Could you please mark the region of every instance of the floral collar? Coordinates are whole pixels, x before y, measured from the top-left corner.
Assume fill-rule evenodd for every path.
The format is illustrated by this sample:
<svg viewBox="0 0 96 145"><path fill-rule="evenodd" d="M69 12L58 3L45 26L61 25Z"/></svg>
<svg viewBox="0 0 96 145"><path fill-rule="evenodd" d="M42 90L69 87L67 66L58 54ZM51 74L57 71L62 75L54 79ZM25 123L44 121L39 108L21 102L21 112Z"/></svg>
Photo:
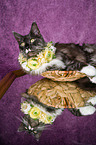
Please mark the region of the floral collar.
<svg viewBox="0 0 96 145"><path fill-rule="evenodd" d="M48 63L53 59L56 58L55 55L56 47L54 47L54 45L52 41L50 42L48 42L47 45L44 50L37 55L37 57L32 57L28 59L23 56L22 53L20 53L18 58L20 65L21 63L22 68L23 68L28 71L36 70L37 69L41 66L43 65L41 64Z"/></svg>

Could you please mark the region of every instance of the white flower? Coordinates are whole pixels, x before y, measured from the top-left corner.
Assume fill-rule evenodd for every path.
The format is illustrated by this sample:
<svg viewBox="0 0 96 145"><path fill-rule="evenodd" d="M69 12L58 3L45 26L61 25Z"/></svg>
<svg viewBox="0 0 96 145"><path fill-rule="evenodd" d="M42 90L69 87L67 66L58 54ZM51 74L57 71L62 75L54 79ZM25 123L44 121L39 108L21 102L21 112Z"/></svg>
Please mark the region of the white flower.
<svg viewBox="0 0 96 145"><path fill-rule="evenodd" d="M52 49L52 50L55 54L56 48L57 47L52 46L49 48Z"/></svg>
<svg viewBox="0 0 96 145"><path fill-rule="evenodd" d="M47 63L47 62L44 57L43 59L42 57L41 62L42 64Z"/></svg>
<svg viewBox="0 0 96 145"><path fill-rule="evenodd" d="M28 113L31 108L30 104L26 102L22 103L21 104L21 110L24 114L28 114Z"/></svg>
<svg viewBox="0 0 96 145"><path fill-rule="evenodd" d="M27 67L27 62L22 63L21 65L26 71L30 71L30 68Z"/></svg>
<svg viewBox="0 0 96 145"><path fill-rule="evenodd" d="M22 53L20 53L18 59L19 63L22 64L22 63L27 61L27 58L24 57Z"/></svg>

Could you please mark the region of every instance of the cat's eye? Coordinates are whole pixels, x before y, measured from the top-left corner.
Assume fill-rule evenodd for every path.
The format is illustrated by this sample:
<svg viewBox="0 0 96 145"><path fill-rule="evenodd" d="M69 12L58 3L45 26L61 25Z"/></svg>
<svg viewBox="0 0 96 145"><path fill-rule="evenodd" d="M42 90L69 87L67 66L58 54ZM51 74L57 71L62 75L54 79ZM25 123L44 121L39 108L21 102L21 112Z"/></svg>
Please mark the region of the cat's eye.
<svg viewBox="0 0 96 145"><path fill-rule="evenodd" d="M32 44L35 40L36 39L31 39L30 41Z"/></svg>
<svg viewBox="0 0 96 145"><path fill-rule="evenodd" d="M21 46L25 46L25 45L24 41L22 44L21 42Z"/></svg>

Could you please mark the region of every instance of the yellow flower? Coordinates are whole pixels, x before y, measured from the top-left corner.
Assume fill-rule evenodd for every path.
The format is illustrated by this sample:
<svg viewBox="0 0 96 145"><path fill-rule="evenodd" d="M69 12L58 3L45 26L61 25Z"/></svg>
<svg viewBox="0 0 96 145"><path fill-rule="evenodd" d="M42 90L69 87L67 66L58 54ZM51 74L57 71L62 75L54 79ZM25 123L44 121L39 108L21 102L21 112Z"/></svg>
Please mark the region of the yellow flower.
<svg viewBox="0 0 96 145"><path fill-rule="evenodd" d="M46 49L44 53L44 57L47 61L51 61L53 56L53 52L50 50Z"/></svg>
<svg viewBox="0 0 96 145"><path fill-rule="evenodd" d="M28 114L28 113L31 108L30 104L26 102L22 102L24 103L21 103L21 111L25 113L23 114Z"/></svg>
<svg viewBox="0 0 96 145"><path fill-rule="evenodd" d="M20 53L18 59L21 65L22 63L27 61L27 58L24 57L22 53Z"/></svg>
<svg viewBox="0 0 96 145"><path fill-rule="evenodd" d="M40 67L40 63L36 60L38 59L31 58L33 59L29 59L28 62L28 67L32 69L33 70L38 69Z"/></svg>
<svg viewBox="0 0 96 145"><path fill-rule="evenodd" d="M40 114L40 109L36 107L33 107L29 113L30 117L35 119L38 118L39 118Z"/></svg>
<svg viewBox="0 0 96 145"><path fill-rule="evenodd" d="M53 122L53 117L48 115L45 113L41 111L40 115L40 119L39 120L44 123L47 124L49 124Z"/></svg>
<svg viewBox="0 0 96 145"><path fill-rule="evenodd" d="M38 55L38 59L37 59L40 64L43 64L47 62L44 57L43 54L43 52L42 52Z"/></svg>
<svg viewBox="0 0 96 145"><path fill-rule="evenodd" d="M46 113L45 113L41 111L40 116L40 120L39 118L40 121L45 123L47 115L46 117Z"/></svg>
<svg viewBox="0 0 96 145"><path fill-rule="evenodd" d="M52 43L48 42L47 45L47 47L51 47L52 45Z"/></svg>
<svg viewBox="0 0 96 145"><path fill-rule="evenodd" d="M45 123L52 123L54 118L51 116L48 115L47 114Z"/></svg>

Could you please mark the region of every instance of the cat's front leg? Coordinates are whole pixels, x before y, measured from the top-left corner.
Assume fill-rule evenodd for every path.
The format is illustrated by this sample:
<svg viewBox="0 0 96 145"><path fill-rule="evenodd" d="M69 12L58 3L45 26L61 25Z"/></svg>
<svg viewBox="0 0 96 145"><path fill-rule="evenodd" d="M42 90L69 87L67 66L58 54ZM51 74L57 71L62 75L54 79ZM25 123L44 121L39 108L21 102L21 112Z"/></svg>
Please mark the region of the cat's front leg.
<svg viewBox="0 0 96 145"><path fill-rule="evenodd" d="M89 78L91 82L96 84L96 68L93 66L89 65L84 67L83 67L80 72L85 73Z"/></svg>
<svg viewBox="0 0 96 145"><path fill-rule="evenodd" d="M89 105L87 106L81 107L68 109L73 115L78 116L84 116L91 115L95 113L96 109L94 106Z"/></svg>
<svg viewBox="0 0 96 145"><path fill-rule="evenodd" d="M96 68L93 66L89 64L88 66L86 63L75 60L72 61L68 60L67 59L67 64L65 63L66 64L66 68L68 71L71 70L77 70L81 72L81 73L85 73L88 77L95 76L96 76Z"/></svg>
<svg viewBox="0 0 96 145"><path fill-rule="evenodd" d="M70 112L76 116L85 116L94 114L96 112L96 108L93 106L89 105L87 106L81 107L68 109Z"/></svg>
<svg viewBox="0 0 96 145"><path fill-rule="evenodd" d="M78 108L80 113L81 113L82 116L85 116L94 114L96 110L96 108L90 105L89 106L81 107Z"/></svg>
<svg viewBox="0 0 96 145"><path fill-rule="evenodd" d="M96 96L94 97L92 97L86 102L90 104L91 102L92 105L96 105Z"/></svg>
<svg viewBox="0 0 96 145"><path fill-rule="evenodd" d="M92 97L87 101L87 106L81 107L78 108L81 114L85 116L86 115L91 115L95 113L96 109L94 106L96 105L96 96Z"/></svg>
<svg viewBox="0 0 96 145"><path fill-rule="evenodd" d="M86 106L82 107L74 108L68 109L70 112L76 116L82 116L91 115L95 113L96 111L95 104L96 106L96 96L90 98L89 99L86 103Z"/></svg>
<svg viewBox="0 0 96 145"><path fill-rule="evenodd" d="M96 84L96 76L95 76L91 78L90 76L89 78L91 82Z"/></svg>
<svg viewBox="0 0 96 145"><path fill-rule="evenodd" d="M96 70L94 66L88 65L89 66L85 66L79 71L82 73L84 73L89 76L96 76Z"/></svg>

